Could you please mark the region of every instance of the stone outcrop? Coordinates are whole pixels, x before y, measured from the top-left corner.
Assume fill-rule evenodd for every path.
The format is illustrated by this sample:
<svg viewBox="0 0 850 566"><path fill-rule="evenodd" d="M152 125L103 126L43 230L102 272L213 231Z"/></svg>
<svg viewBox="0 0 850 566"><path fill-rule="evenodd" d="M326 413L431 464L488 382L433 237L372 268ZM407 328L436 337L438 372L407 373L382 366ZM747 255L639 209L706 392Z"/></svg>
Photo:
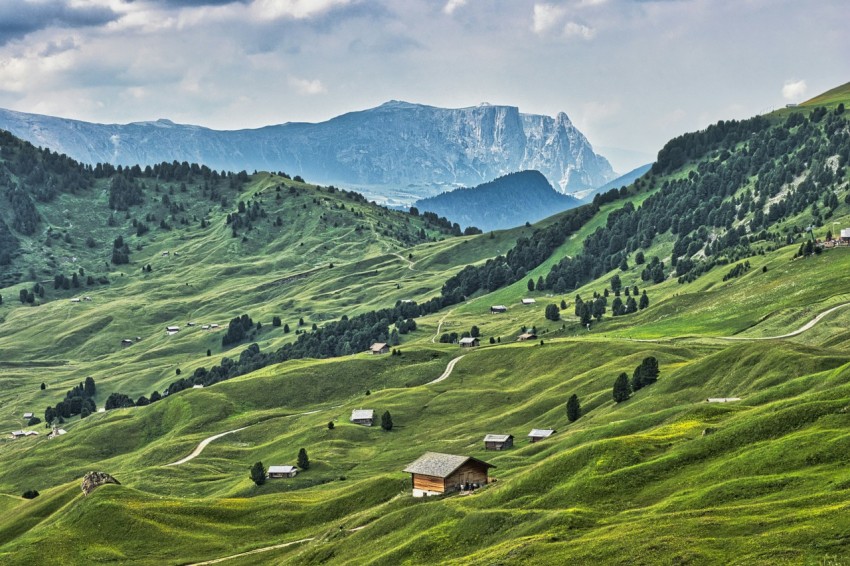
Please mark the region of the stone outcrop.
<svg viewBox="0 0 850 566"><path fill-rule="evenodd" d="M110 475L103 472L89 471L84 477L81 486L82 491L86 496L96 489L96 488L109 483L120 485L120 482Z"/></svg>

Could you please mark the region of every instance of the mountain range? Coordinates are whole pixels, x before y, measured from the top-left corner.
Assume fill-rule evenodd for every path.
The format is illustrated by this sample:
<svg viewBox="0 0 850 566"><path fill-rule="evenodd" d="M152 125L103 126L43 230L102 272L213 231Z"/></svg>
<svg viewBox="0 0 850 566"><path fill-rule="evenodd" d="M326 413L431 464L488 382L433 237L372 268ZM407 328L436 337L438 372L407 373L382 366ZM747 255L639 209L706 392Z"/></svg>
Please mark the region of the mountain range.
<svg viewBox="0 0 850 566"><path fill-rule="evenodd" d="M482 105L452 110L394 100L370 109L345 114L320 123L288 123L255 129L222 131L163 120L125 124L100 124L0 109L0 127L27 141L89 164L150 165L162 162L198 162L214 169L283 171L315 182L354 188L382 202L406 203L460 186L473 186L511 172L536 168L562 193L594 188L616 177L607 159L595 153L587 139L563 112L554 117L522 113L515 106Z"/></svg>

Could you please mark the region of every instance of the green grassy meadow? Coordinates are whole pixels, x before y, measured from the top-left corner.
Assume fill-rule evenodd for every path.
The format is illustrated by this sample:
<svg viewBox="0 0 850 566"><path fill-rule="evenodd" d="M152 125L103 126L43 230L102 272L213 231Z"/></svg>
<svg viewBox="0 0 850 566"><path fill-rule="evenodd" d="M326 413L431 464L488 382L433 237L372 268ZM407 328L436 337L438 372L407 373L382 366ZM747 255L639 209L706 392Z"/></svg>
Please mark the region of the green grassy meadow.
<svg viewBox="0 0 850 566"><path fill-rule="evenodd" d="M643 281L634 262L564 295L527 290L527 279L546 275L562 257L582 252L582 242L627 200L638 206L658 188L655 183L631 187L624 199L608 204L540 266L515 283L417 319L417 330L402 336L400 356L360 353L336 358L290 360L200 389L183 390L148 406L118 409L66 421L64 436L50 440L42 423L37 438L0 438L0 564L190 564L263 549L223 564L750 564L850 564L850 306L837 310L806 331L781 339L832 307L850 303L850 246L794 260L803 237L792 230L809 217L784 218L775 230L792 236L792 245L759 245L745 275L722 281L735 262L718 266L691 283ZM464 267L506 252L533 227L451 238L415 217L292 180L278 201L280 178L262 172L227 197L230 201L262 199L269 216L235 238L224 221L229 209L185 197L189 212L210 223L131 236L131 264L108 269L109 284L65 291L51 289L31 307L17 301L18 289L71 268L99 274L104 249L82 246L85 233L107 243L132 225L129 217L110 227L102 222L108 212L91 205L46 252L35 237L14 266L26 281L0 289L0 432L26 428L23 412L42 413L88 375L96 379L98 407L115 390L135 397L165 388L178 377L234 357L254 341L266 352L295 339L299 317L311 325L438 295L443 282ZM473 494L414 499L406 466L427 450L468 455L493 463L494 482ZM617 318L607 314L587 331L573 314L574 297L602 293L615 273L650 296L649 308ZM611 396L616 375L633 371L647 355L659 359L660 379L619 404ZM292 478L255 485L248 475L251 464L294 465L300 448L307 449L311 466ZM245 313L263 324L246 342L223 348L220 331L201 328ZM469 331L474 324L482 331L482 346L468 350L434 340L442 333ZM392 431L349 423L354 408L392 413ZM81 207L94 194L78 194L43 212L50 226L68 226L62 211ZM90 469L109 473L120 481L83 496L79 482ZM482 438L489 433L513 434L516 446L504 452L485 451ZM675 237L663 233L644 251L669 263ZM850 204L842 202L816 236L835 224L850 227ZM581 400L581 418L570 423L564 405L573 393ZM555 428L553 437L531 445L526 436L532 428ZM240 429L210 442L199 456L175 466L207 437ZM569 303L558 322L544 318L546 304ZM538 329L538 340L516 342L522 327ZM446 380L431 384L460 354L465 356ZM148 202L138 214L163 213L157 202ZM709 397L738 397L739 402L707 403ZM508 305L507 314L489 314L494 304ZM405 245L422 229L428 241ZM34 500L20 497L29 488L41 492ZM182 330L169 337L163 327L174 324ZM292 328L272 327L275 315ZM837 189L843 198L850 188L844 180Z"/></svg>

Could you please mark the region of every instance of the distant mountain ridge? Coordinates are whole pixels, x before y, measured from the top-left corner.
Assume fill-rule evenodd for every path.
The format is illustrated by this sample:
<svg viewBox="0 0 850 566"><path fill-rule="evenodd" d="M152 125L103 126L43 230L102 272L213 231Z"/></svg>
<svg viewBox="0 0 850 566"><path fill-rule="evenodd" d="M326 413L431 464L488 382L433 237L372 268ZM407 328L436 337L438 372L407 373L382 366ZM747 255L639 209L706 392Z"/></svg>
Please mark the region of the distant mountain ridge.
<svg viewBox="0 0 850 566"><path fill-rule="evenodd" d="M596 194L601 194L613 189L618 189L623 186L627 186L631 184L651 169L652 164L645 164L630 171L616 178L601 186L591 189L587 189L573 193L569 195L585 202L590 202Z"/></svg>
<svg viewBox="0 0 850 566"><path fill-rule="evenodd" d="M529 170L506 175L473 188L462 188L417 201L414 206L423 211L433 212L463 226L475 226L486 231L511 228L529 222L533 223L559 212L578 206L581 202L573 197L558 193L539 171Z"/></svg>
<svg viewBox="0 0 850 566"><path fill-rule="evenodd" d="M585 136L574 126L564 112L554 117L520 113L517 107L489 105L447 109L393 100L375 108L345 114L320 123L288 123L255 129L221 131L163 120L125 124L98 124L0 109L0 127L29 142L57 151L85 163L107 162L116 165L149 165L176 160L201 163L215 169L284 171L316 182L358 188L370 195L407 203L459 186L473 186L508 173L536 168L562 193L597 187L616 177L607 159L595 153Z"/></svg>

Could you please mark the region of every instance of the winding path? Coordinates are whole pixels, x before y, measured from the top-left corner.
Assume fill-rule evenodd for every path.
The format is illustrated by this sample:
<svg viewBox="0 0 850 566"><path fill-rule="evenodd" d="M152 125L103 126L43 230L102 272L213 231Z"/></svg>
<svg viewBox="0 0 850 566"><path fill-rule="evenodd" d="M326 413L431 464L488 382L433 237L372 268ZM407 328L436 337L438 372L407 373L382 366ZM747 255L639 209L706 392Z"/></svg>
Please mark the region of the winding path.
<svg viewBox="0 0 850 566"><path fill-rule="evenodd" d="M828 315L844 307L850 306L850 303L843 303L827 310L817 315L811 320L796 330L782 335L762 337L737 336L723 337L716 337L716 339L732 341L760 341L782 339L798 336L804 332L809 330ZM666 337L668 338L650 339L634 339L628 338L627 340L634 342L658 342L678 339L675 337ZM683 339L688 337L679 337Z"/></svg>
<svg viewBox="0 0 850 566"><path fill-rule="evenodd" d="M200 442L193 452L183 459L165 465L168 466L177 466L188 462L200 455L206 447L208 445L215 440L225 436L231 434L244 430L255 425L248 425L243 427L214 435L205 439ZM322 409L290 415L285 415L285 417L291 417L307 415L318 413Z"/></svg>
<svg viewBox="0 0 850 566"><path fill-rule="evenodd" d="M408 263L408 267L410 270L414 270L414 268L415 262L407 258L406 258L400 254L393 251L392 255L394 255L403 261L405 261Z"/></svg>
<svg viewBox="0 0 850 566"><path fill-rule="evenodd" d="M201 441L194 451L186 457L178 461L165 465L168 466L175 466L183 464L190 461L202 453L206 446L213 441L224 436L238 432L247 428L247 426L214 435Z"/></svg>
<svg viewBox="0 0 850 566"><path fill-rule="evenodd" d="M789 333L777 336L767 337L721 337L725 340L768 340L788 338L796 336L810 329L826 316L837 310L850 305L850 303L843 303L827 310L819 314L810 321L796 330Z"/></svg>
<svg viewBox="0 0 850 566"><path fill-rule="evenodd" d="M450 376L455 366L466 354L460 356L449 361L445 370L439 377L432 381L425 384L428 385L435 384L445 380Z"/></svg>
<svg viewBox="0 0 850 566"><path fill-rule="evenodd" d="M192 564L189 566L200 566L214 564L237 558L269 551L315 540L315 536L307 538L256 549L249 551L212 560Z"/></svg>

